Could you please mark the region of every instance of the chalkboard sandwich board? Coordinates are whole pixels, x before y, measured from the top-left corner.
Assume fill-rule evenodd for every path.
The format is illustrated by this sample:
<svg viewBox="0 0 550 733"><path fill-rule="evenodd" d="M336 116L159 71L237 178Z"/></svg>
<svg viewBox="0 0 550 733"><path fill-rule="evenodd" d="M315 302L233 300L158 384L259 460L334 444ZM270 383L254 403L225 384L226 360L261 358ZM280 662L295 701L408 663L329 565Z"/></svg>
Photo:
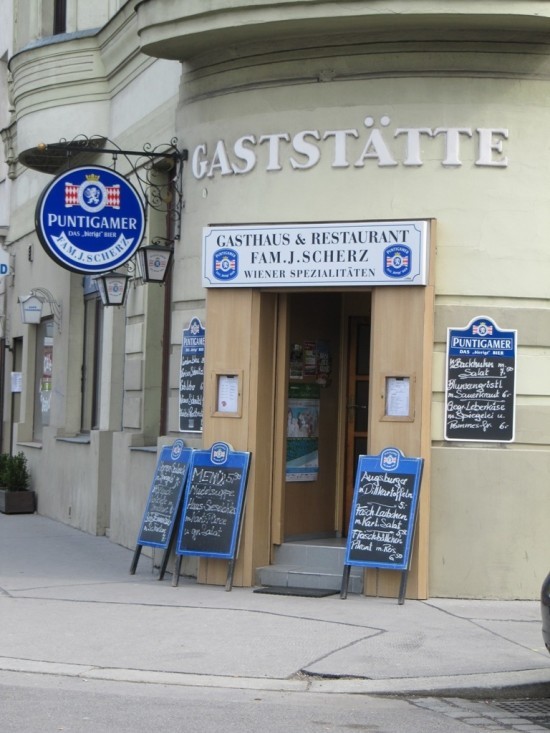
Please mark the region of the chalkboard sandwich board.
<svg viewBox="0 0 550 733"><path fill-rule="evenodd" d="M360 566L404 571L398 603L403 603L416 517L416 512L423 465L423 458L406 458L398 448L387 447L378 456L359 455L347 541L341 598L347 597L350 566Z"/></svg>
<svg viewBox="0 0 550 733"><path fill-rule="evenodd" d="M163 447L159 456L143 516L141 527L138 535L136 549L130 571L131 575L135 573L142 546L150 546L165 549L169 548L180 507L189 465L193 450L185 448L182 440L177 440L171 445Z"/></svg>
<svg viewBox="0 0 550 733"><path fill-rule="evenodd" d="M250 459L250 453L233 451L227 443L219 442L213 444L210 450L194 451L191 461L175 554L182 556L201 556L211 558L229 559L230 563L226 589L230 589L235 558L238 548ZM174 584L177 584L181 560L179 560L174 578Z"/></svg>

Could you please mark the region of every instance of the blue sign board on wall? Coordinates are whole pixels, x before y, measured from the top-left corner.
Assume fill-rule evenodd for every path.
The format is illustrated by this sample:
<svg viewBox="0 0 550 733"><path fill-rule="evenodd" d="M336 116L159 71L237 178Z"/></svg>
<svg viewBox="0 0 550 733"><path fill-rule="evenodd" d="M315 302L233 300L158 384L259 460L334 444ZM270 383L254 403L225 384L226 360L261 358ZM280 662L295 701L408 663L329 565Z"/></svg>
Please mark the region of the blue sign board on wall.
<svg viewBox="0 0 550 733"><path fill-rule="evenodd" d="M145 210L140 197L132 185L121 175L110 169L97 166L87 166L70 169L54 179L41 194L36 210L36 228L41 243L47 254L65 269L86 274L98 274L113 270L127 262L135 253L143 237L145 226Z"/></svg>
<svg viewBox="0 0 550 733"><path fill-rule="evenodd" d="M202 432L203 410L204 377L205 343L205 331L199 318L192 317L188 329L183 329L180 372L179 409L180 432Z"/></svg>
<svg viewBox="0 0 550 733"><path fill-rule="evenodd" d="M464 328L448 329L445 407L445 439L461 441L510 442L514 440L515 413L515 372L517 332L513 330L501 330L493 320L486 316L477 316Z"/></svg>

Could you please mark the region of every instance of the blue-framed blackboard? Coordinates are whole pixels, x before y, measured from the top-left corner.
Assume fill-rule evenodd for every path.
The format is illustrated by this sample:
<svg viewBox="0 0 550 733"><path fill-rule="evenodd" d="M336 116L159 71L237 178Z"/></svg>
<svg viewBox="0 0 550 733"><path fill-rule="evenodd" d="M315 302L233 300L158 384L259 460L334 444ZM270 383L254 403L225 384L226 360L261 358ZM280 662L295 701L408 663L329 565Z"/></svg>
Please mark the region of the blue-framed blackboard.
<svg viewBox="0 0 550 733"><path fill-rule="evenodd" d="M190 555L226 559L234 559L237 551L245 497L250 459L250 452L234 452L227 443L217 442L208 450L194 451L190 465L176 549L176 555Z"/></svg>
<svg viewBox="0 0 550 733"><path fill-rule="evenodd" d="M176 440L173 445L163 447L159 456L155 472L143 516L142 522L137 541L138 545L144 545L166 549L168 546L183 492L192 453L192 449L185 448L182 440Z"/></svg>
<svg viewBox="0 0 550 733"><path fill-rule="evenodd" d="M195 316L191 320L188 328L183 330L180 371L179 408L179 426L180 432L202 432L203 414L205 331L199 318Z"/></svg>
<svg viewBox="0 0 550 733"><path fill-rule="evenodd" d="M386 448L379 455L371 456L363 455L359 456L347 542L345 564L351 565L399 570L408 570L423 463L422 458L406 458L402 452L395 448Z"/></svg>
<svg viewBox="0 0 550 733"><path fill-rule="evenodd" d="M517 330L500 330L495 321L486 316L478 316L470 321L467 327L460 329L448 329L445 405L445 440L454 441L513 442L515 427L516 360Z"/></svg>

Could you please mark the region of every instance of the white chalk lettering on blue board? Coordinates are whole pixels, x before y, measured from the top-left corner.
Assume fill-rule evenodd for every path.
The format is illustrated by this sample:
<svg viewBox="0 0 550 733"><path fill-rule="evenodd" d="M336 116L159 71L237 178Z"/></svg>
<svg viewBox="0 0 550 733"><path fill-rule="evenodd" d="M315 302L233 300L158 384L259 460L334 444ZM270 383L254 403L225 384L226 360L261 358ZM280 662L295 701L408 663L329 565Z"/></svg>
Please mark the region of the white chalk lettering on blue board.
<svg viewBox="0 0 550 733"><path fill-rule="evenodd" d="M423 462L422 458L407 458L398 448L388 447L377 456L359 455L347 541L345 564L399 570L408 569Z"/></svg>
<svg viewBox="0 0 550 733"><path fill-rule="evenodd" d="M486 316L477 316L464 328L448 329L447 342L445 404L445 440L454 441L512 442L514 438L516 381L515 370L517 334L515 330L501 330L493 319Z"/></svg>
<svg viewBox="0 0 550 733"><path fill-rule="evenodd" d="M189 465L193 451L185 446L182 440L178 439L171 445L164 446L160 453L143 516L137 544L167 549L170 541L179 507L181 503Z"/></svg>
<svg viewBox="0 0 550 733"><path fill-rule="evenodd" d="M233 451L229 444L222 442L213 443L209 450L195 451L192 458L189 471L176 550L176 555L191 555L227 559L234 559L237 550L244 509L244 502L250 458L250 453Z"/></svg>

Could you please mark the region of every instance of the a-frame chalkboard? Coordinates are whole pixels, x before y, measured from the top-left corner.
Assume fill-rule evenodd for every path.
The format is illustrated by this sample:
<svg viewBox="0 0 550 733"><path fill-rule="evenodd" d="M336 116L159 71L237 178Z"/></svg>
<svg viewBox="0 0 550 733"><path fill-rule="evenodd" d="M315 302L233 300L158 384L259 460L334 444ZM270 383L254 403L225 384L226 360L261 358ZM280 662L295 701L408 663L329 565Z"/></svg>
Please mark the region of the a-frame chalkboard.
<svg viewBox="0 0 550 733"><path fill-rule="evenodd" d="M359 456L347 541L344 571L340 598L346 598L351 565L403 571L399 596L399 605L404 602L423 465L423 458L406 458L398 448L388 447L378 455L372 456L363 455Z"/></svg>
<svg viewBox="0 0 550 733"><path fill-rule="evenodd" d="M165 549L165 553L161 569L159 580L164 576L174 529L181 506L181 502L189 465L193 450L185 448L182 440L176 440L173 444L162 448L157 464L145 509L129 574L135 574L142 546L150 546Z"/></svg>
<svg viewBox="0 0 550 733"><path fill-rule="evenodd" d="M225 559L230 560L226 586L226 590L231 590L234 566L240 535L250 459L250 452L234 452L227 443L217 442L209 450L195 451L191 460L176 549L177 559L173 582L177 586L183 555Z"/></svg>

